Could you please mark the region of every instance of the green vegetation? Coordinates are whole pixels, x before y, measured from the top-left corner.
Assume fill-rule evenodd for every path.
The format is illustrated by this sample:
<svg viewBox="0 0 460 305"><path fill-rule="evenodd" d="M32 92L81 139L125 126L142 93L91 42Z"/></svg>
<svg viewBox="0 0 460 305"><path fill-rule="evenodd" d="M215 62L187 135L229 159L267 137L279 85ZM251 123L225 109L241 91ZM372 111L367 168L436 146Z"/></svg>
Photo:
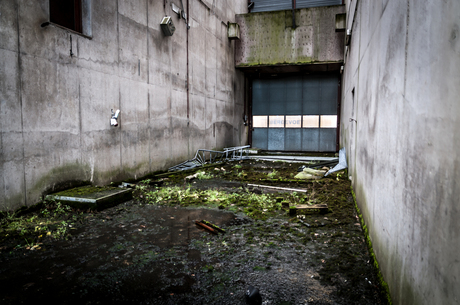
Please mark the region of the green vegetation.
<svg viewBox="0 0 460 305"><path fill-rule="evenodd" d="M97 186L93 186L89 185L90 186L86 186L75 188L74 188L67 190L54 194L52 195L60 196L77 197L81 197L90 195L94 195L94 193L99 193L112 190L117 189L116 187L106 186L101 187Z"/></svg>
<svg viewBox="0 0 460 305"><path fill-rule="evenodd" d="M278 172L274 169L272 172L267 174L267 175L270 179L274 179L278 174Z"/></svg>
<svg viewBox="0 0 460 305"><path fill-rule="evenodd" d="M130 281L141 273L154 271L166 279L162 287L175 287L183 279L200 279L200 292L205 292L210 296L207 303L216 303L223 291L240 291L243 284L236 280L253 271L260 277L270 277L277 274L281 277L292 276L300 279L304 276L297 272L307 266L309 275L325 287L335 287L329 298L361 304L376 297L384 300L378 281L387 288L379 273L379 280L374 269L379 267L372 253L370 258L365 245L366 239L358 223L346 170L315 181L300 181L291 177L299 165L280 162L244 161L237 164L231 163L214 165L184 172L177 172L145 177L137 182L133 194L134 199L108 211L83 213L51 199L32 209L25 209L10 213L0 213L0 237L2 254L13 256L21 255L28 250L38 250L45 255L54 249L47 250L54 240L70 238L69 242L60 244L70 244L87 259L95 255L104 264L80 277L82 294L87 296L98 287L115 287L126 279ZM198 226L194 232L200 236L184 241L185 245L158 246L154 243L171 234L178 234L172 242L185 239L181 227L187 228L190 224L179 215L187 215L189 209L182 209L178 207L218 208L231 211L236 214L205 211L210 214L225 214L229 219L220 223L211 217L205 216L201 217L217 223L225 230L226 234L210 234ZM330 211L325 215L316 211L298 209L296 216L288 216L289 207L326 203ZM308 192L282 192L249 186L247 183L303 189ZM70 237L71 230L78 226L77 235ZM94 237L107 234L102 243ZM194 174L197 179L191 180L184 178ZM282 299L273 303L283 304ZM77 268L85 268L83 263ZM369 250L372 246L368 240Z"/></svg>
<svg viewBox="0 0 460 305"><path fill-rule="evenodd" d="M391 297L388 285L384 279L382 274L379 268L379 265L376 257L373 251L373 248L371 240L369 236L369 234L367 226L365 225L363 217L359 208L356 201L356 196L354 192L352 187L351 186L351 190L353 197L355 208L357 212L361 225L363 229L366 241L367 246L369 251L369 254L373 263L375 270L376 270L379 283L384 291L389 305L393 304L392 303Z"/></svg>
<svg viewBox="0 0 460 305"><path fill-rule="evenodd" d="M208 174L204 171L199 171L201 172L197 172L197 179L201 180L205 180L212 179L214 175Z"/></svg>
<svg viewBox="0 0 460 305"><path fill-rule="evenodd" d="M20 211L12 212L3 212L0 221L0 243L14 242L16 244L10 246L17 248L24 248L32 250L39 249L43 241L48 238L57 239L69 237L69 230L72 228L79 217L78 213L73 212L71 208L53 200L48 200L36 206L36 210L25 215L21 215Z"/></svg>
<svg viewBox="0 0 460 305"><path fill-rule="evenodd" d="M243 212L255 219L264 219L280 210L281 210L281 202L276 201L276 196L271 194L256 194L248 191L241 188L232 193L216 190L205 190L193 189L189 187L185 189L178 186L169 186L147 191L143 190L140 195L145 199L144 203L149 204L172 206L180 205L181 207L202 205L200 206L218 207L222 209L228 209L237 212ZM298 195L292 193L292 197L298 198Z"/></svg>

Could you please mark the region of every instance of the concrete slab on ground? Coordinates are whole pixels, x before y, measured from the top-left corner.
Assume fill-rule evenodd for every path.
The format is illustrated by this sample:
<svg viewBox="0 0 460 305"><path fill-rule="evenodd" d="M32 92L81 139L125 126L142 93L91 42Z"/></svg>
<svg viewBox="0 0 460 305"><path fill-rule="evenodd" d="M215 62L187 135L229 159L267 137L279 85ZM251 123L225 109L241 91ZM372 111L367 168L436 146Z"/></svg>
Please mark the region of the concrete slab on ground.
<svg viewBox="0 0 460 305"><path fill-rule="evenodd" d="M110 187L85 186L63 191L58 193L52 194L46 196L47 199L54 199L72 207L85 210L89 209L94 210L100 210L111 207L132 199L132 190L128 189L122 189L115 187Z"/></svg>

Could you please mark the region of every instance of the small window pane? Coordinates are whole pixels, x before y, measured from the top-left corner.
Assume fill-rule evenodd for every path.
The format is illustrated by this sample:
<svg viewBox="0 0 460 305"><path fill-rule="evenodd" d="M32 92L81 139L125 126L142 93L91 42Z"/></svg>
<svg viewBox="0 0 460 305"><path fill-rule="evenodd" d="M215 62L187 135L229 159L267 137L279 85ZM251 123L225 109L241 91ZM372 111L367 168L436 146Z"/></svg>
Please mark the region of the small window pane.
<svg viewBox="0 0 460 305"><path fill-rule="evenodd" d="M256 128L266 128L268 127L268 123L267 116L253 116L253 127Z"/></svg>
<svg viewBox="0 0 460 305"><path fill-rule="evenodd" d="M337 115L321 115L321 128L337 128Z"/></svg>
<svg viewBox="0 0 460 305"><path fill-rule="evenodd" d="M303 128L319 128L319 116L317 115L304 115L303 118Z"/></svg>
<svg viewBox="0 0 460 305"><path fill-rule="evenodd" d="M298 116L286 116L286 128L301 128L301 115L296 115Z"/></svg>
<svg viewBox="0 0 460 305"><path fill-rule="evenodd" d="M284 116L269 116L269 127L272 128L284 128Z"/></svg>

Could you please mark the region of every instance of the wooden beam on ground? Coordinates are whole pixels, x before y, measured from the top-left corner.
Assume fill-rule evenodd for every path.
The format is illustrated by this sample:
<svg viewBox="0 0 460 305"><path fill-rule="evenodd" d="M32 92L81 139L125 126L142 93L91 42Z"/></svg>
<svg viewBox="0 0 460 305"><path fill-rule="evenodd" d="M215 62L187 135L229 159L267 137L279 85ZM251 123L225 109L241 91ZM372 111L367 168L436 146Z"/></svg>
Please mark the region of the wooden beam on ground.
<svg viewBox="0 0 460 305"><path fill-rule="evenodd" d="M307 191L308 190L302 189L287 188L281 187L269 186L265 185L251 184L247 184L248 187L266 188L269 189L278 190L294 192L301 192L306 193Z"/></svg>
<svg viewBox="0 0 460 305"><path fill-rule="evenodd" d="M296 209L299 210L318 210L321 212L326 212L328 211L328 207L327 204L319 204L311 205L304 204L300 205L296 205Z"/></svg>

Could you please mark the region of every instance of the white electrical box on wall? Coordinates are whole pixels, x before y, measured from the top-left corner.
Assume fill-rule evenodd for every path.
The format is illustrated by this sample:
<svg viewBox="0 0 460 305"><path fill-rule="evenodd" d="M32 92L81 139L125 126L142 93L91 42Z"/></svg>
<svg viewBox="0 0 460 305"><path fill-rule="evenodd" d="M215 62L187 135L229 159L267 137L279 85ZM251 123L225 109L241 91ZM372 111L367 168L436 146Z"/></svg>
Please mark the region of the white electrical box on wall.
<svg viewBox="0 0 460 305"><path fill-rule="evenodd" d="M170 16L164 16L161 22L161 27L163 32L165 36L171 36L173 35L175 31L175 27L172 20Z"/></svg>

